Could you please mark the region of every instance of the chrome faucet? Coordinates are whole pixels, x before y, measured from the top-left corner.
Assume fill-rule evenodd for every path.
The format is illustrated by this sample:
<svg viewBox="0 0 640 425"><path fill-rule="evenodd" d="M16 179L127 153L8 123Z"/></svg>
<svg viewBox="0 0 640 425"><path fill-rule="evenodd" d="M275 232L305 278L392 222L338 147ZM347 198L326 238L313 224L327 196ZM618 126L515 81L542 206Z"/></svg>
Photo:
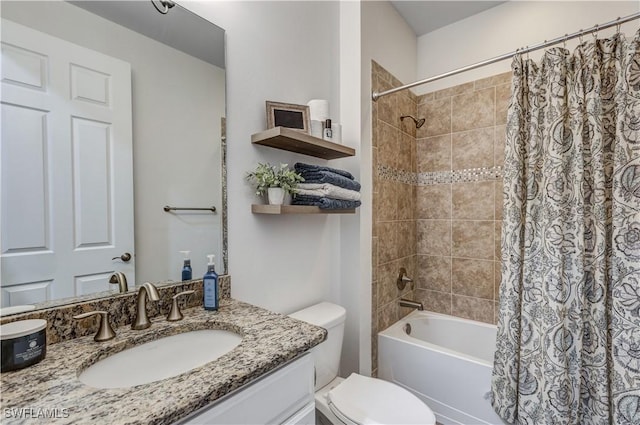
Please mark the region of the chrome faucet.
<svg viewBox="0 0 640 425"><path fill-rule="evenodd" d="M118 284L119 286L119 291L120 293L124 293L128 291L128 286L126 277L124 273L120 272L116 272L110 276L109 283L114 284Z"/></svg>
<svg viewBox="0 0 640 425"><path fill-rule="evenodd" d="M407 307L416 309L421 311L424 310L423 305L421 302L419 302L412 300L401 298L399 302L399 305L403 307Z"/></svg>
<svg viewBox="0 0 640 425"><path fill-rule="evenodd" d="M149 301L158 301L160 298L156 287L152 283L146 282L138 289L137 302L137 311L135 320L131 327L132 329L137 330L145 329L151 326L151 322L149 320L146 309L146 299L148 295Z"/></svg>

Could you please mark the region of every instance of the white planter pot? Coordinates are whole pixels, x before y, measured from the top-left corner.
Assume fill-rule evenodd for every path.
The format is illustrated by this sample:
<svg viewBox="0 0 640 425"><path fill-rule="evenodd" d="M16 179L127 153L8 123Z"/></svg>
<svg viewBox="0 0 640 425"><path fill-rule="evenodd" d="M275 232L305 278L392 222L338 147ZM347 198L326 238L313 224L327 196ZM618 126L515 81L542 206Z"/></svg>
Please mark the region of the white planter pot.
<svg viewBox="0 0 640 425"><path fill-rule="evenodd" d="M268 188L268 201L270 205L282 205L284 200L285 192L283 188L277 187L279 188Z"/></svg>

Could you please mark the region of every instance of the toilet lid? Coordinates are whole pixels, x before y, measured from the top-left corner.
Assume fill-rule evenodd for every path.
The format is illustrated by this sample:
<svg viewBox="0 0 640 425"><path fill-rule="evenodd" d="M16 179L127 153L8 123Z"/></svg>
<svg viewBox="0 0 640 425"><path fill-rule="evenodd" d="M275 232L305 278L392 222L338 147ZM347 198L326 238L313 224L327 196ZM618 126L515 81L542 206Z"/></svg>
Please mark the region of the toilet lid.
<svg viewBox="0 0 640 425"><path fill-rule="evenodd" d="M435 416L428 406L407 390L395 384L379 379L362 376L354 373L329 392L327 396L330 408L341 420L357 424L417 424L424 425L435 424Z"/></svg>

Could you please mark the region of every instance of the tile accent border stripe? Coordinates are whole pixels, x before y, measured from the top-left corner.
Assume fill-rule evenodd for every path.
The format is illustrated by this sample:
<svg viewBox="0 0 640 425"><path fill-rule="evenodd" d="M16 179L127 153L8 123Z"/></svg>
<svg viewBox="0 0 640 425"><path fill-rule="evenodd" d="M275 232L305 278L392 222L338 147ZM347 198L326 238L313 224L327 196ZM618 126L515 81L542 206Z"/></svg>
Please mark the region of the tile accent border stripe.
<svg viewBox="0 0 640 425"><path fill-rule="evenodd" d="M502 166L498 166L477 168L438 172L433 172L415 173L390 167L383 165L377 165L377 177L387 180L417 186L424 186L440 184L475 182L494 181L501 180L503 176Z"/></svg>

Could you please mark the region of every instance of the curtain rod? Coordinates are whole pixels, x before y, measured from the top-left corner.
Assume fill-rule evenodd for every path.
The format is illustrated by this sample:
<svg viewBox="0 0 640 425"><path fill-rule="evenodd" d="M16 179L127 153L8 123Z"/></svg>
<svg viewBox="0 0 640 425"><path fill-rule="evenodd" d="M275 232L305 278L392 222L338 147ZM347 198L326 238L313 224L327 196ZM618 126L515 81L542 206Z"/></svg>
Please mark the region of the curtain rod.
<svg viewBox="0 0 640 425"><path fill-rule="evenodd" d="M424 84L471 70L507 59L511 58L517 54L522 54L543 48L572 39L577 38L589 33L597 33L597 31L619 25L640 18L640 11L639 12L611 21L601 25L597 25L585 30L580 30L574 33L565 35L533 46L524 48L483 61L441 74L411 83L384 91L372 93L372 100L376 101L381 97Z"/></svg>

